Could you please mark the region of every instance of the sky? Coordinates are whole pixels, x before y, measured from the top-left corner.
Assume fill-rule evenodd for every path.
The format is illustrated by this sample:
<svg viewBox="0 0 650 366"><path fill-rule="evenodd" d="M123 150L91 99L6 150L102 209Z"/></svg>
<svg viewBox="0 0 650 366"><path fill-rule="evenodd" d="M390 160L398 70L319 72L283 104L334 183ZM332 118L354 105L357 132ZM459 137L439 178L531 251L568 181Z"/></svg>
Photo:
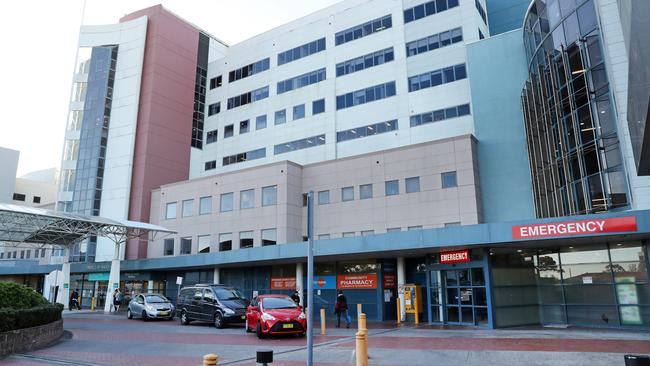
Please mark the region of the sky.
<svg viewBox="0 0 650 366"><path fill-rule="evenodd" d="M168 9L228 44L234 44L300 17L334 4L340 0L128 0L86 0L84 12L84 0L65 0L61 1L43 0L12 0L0 2L0 43L2 50L0 61L0 146L20 151L18 176L34 171L59 166L62 151L78 37L79 25L117 23L122 16L137 10L161 3Z"/></svg>

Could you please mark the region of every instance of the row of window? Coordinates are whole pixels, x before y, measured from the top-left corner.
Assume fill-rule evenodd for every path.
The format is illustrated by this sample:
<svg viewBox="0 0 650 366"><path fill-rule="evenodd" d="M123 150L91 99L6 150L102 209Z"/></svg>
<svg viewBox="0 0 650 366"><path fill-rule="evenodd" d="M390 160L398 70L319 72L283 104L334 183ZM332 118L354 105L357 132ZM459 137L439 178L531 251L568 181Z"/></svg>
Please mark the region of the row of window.
<svg viewBox="0 0 650 366"><path fill-rule="evenodd" d="M10 252L8 251L4 252L0 252L0 259L31 259L32 250L23 250ZM39 248L34 250L34 258L44 258L46 250L45 248Z"/></svg>
<svg viewBox="0 0 650 366"><path fill-rule="evenodd" d="M209 105L208 106L208 116L211 116L220 113L221 109L220 104L220 102L216 102Z"/></svg>
<svg viewBox="0 0 650 366"><path fill-rule="evenodd" d="M389 120L391 121L382 122L360 127L350 129L337 132L337 142L340 142L360 138L374 135L389 132L398 129L398 120Z"/></svg>
<svg viewBox="0 0 650 366"><path fill-rule="evenodd" d="M15 201L25 202L26 200L26 195L24 194L17 193L13 193L13 198L11 198ZM39 204L40 202L41 204L41 197L39 196L33 196L33 203Z"/></svg>
<svg viewBox="0 0 650 366"><path fill-rule="evenodd" d="M264 71L269 69L270 65L270 58L266 58L237 69L229 72L229 81L230 83Z"/></svg>
<svg viewBox="0 0 650 366"><path fill-rule="evenodd" d="M464 104L457 106L423 113L411 116L410 119L410 126L413 127L421 125L458 117L470 114L470 108L469 104Z"/></svg>
<svg viewBox="0 0 650 366"><path fill-rule="evenodd" d="M436 34L406 43L406 55L409 57L450 45L455 43L462 42L462 28L456 28L454 29Z"/></svg>
<svg viewBox="0 0 650 366"><path fill-rule="evenodd" d="M326 72L325 68L321 68L323 69L316 70L294 77L277 83L277 94L281 94L296 89L322 81L326 79Z"/></svg>
<svg viewBox="0 0 650 366"><path fill-rule="evenodd" d="M323 134L321 135L315 136L284 143L278 144L274 146L274 154L276 155L297 150L323 145L326 143L325 135Z"/></svg>
<svg viewBox="0 0 650 366"><path fill-rule="evenodd" d="M336 76L338 77L383 64L394 60L394 52L393 47L374 52L349 60L340 63L336 65Z"/></svg>
<svg viewBox="0 0 650 366"><path fill-rule="evenodd" d="M289 50L279 53L277 57L277 65L279 66L308 56L312 54L320 52L326 49L326 42L325 37L317 40L307 43Z"/></svg>
<svg viewBox="0 0 650 366"><path fill-rule="evenodd" d="M457 187L457 182L456 171L447 172L441 173L441 184L442 188L448 188ZM420 182L420 177L409 177L404 180L405 188L405 193L413 193L421 191ZM390 180L385 182L385 196L400 195L400 180ZM373 184L364 184L358 186L359 200L370 199L374 197L373 188ZM349 186L341 188L341 202L351 201L355 200L355 187ZM318 191L317 198L318 205L325 205L331 203L330 196L330 190ZM303 205L306 206L306 200L303 198Z"/></svg>
<svg viewBox="0 0 650 366"><path fill-rule="evenodd" d="M251 248L255 247L254 231L239 231L239 249ZM261 241L262 246L274 245L277 244L277 228L261 229ZM219 240L218 251L228 251L232 250L233 238L233 232L219 233ZM210 235L199 235L197 238L197 253L210 253L211 241ZM180 239L179 255L185 255L192 254L192 237L184 237ZM174 255L175 249L175 238L164 239L163 256L169 256Z"/></svg>
<svg viewBox="0 0 650 366"><path fill-rule="evenodd" d="M385 83L373 86L348 93L336 96L336 109L338 110L347 108L382 99L396 95L395 81Z"/></svg>
<svg viewBox="0 0 650 366"><path fill-rule="evenodd" d="M346 29L335 34L335 45L340 45L372 34L392 27L392 19L390 14L359 25Z"/></svg>
<svg viewBox="0 0 650 366"><path fill-rule="evenodd" d="M411 92L437 86L443 84L452 82L466 78L467 77L465 64L461 64L452 66L409 77L408 80L408 91Z"/></svg>
<svg viewBox="0 0 650 366"><path fill-rule="evenodd" d="M458 0L433 0L404 10L404 23L408 23L429 16L458 6Z"/></svg>
<svg viewBox="0 0 650 366"><path fill-rule="evenodd" d="M261 189L261 206L277 205L277 186L268 186ZM240 191L240 209L247 209L255 207L255 189L249 189ZM220 194L220 212L228 212L233 211L234 205L234 192ZM212 214L212 196L206 196L199 199L199 215ZM182 200L181 217L189 217L194 215L194 199ZM165 219L173 219L177 218L177 202L167 202L165 210Z"/></svg>
<svg viewBox="0 0 650 366"><path fill-rule="evenodd" d="M367 236L375 234L375 230L360 230L360 236ZM318 240L326 240L332 238L332 234L318 234ZM353 237L358 236L356 232L343 232L341 237L345 238L348 237ZM397 227L393 228L387 228L385 233L401 232L403 228ZM420 230L424 228L421 224L416 226L408 226L406 231ZM449 223L445 223L443 227L452 227L459 226L462 224L459 222L451 222Z"/></svg>
<svg viewBox="0 0 650 366"><path fill-rule="evenodd" d="M260 88L240 95L234 97L228 98L227 105L227 109L231 109L254 102L260 100L267 98L269 95L269 90L268 86Z"/></svg>
<svg viewBox="0 0 650 366"><path fill-rule="evenodd" d="M225 166L250 160L260 159L266 157L266 147L258 149L233 155L223 157L223 166Z"/></svg>
<svg viewBox="0 0 650 366"><path fill-rule="evenodd" d="M320 99L312 102L312 115L316 115L325 112L325 99ZM306 114L305 110L306 108L304 103L293 107L293 120L296 120L304 118ZM274 121L275 125L283 124L287 122L287 117L286 108L275 112L275 120ZM267 115L261 115L256 117L255 124L257 130L263 129L267 127ZM216 142L218 138L218 130L217 129L206 132L206 144L210 144ZM251 128L249 120L239 121L239 134L244 134L250 132ZM231 124L224 126L224 138L226 138L234 136L234 124Z"/></svg>

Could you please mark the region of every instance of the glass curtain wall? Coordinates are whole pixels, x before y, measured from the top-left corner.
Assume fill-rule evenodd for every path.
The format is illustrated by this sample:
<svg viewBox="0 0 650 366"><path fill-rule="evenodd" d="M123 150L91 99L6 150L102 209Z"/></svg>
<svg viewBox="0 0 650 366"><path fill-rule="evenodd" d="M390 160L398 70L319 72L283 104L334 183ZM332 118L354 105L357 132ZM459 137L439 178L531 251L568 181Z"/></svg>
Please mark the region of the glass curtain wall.
<svg viewBox="0 0 650 366"><path fill-rule="evenodd" d="M535 0L527 16L524 27L524 42L529 64L529 77L522 92L522 101L537 218L552 217L602 212L629 205L612 100L603 55L602 42L593 0Z"/></svg>
<svg viewBox="0 0 650 366"><path fill-rule="evenodd" d="M578 325L608 327L635 326L650 327L650 294L648 282L646 247L638 242L624 243L602 243L585 246L569 246L558 249L492 249L491 254L495 318L498 327L531 324L558 325Z"/></svg>

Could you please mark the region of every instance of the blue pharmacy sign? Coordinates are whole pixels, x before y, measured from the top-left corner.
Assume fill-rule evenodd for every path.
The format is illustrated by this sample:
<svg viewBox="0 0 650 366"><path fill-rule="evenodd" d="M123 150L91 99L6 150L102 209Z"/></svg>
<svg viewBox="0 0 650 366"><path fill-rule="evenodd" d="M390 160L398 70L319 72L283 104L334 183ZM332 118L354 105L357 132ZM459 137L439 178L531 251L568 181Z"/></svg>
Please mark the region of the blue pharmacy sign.
<svg viewBox="0 0 650 366"><path fill-rule="evenodd" d="M336 289L336 276L319 276L315 275L313 278L313 288L316 290L325 290ZM307 283L307 277L304 276L303 283Z"/></svg>

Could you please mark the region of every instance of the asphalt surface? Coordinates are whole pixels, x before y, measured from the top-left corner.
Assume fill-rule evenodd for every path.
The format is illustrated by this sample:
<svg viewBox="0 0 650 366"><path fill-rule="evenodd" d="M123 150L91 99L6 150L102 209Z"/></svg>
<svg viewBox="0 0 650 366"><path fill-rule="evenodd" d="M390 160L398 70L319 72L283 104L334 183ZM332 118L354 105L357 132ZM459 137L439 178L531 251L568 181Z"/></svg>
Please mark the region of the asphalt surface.
<svg viewBox="0 0 650 366"><path fill-rule="evenodd" d="M259 349L270 349L274 350L275 362L270 366L289 366L306 365L305 339L292 336L260 340L253 334L245 333L242 324L216 330L211 324L195 322L188 326L182 326L179 321L154 321L128 320L124 314L112 314L76 312L64 314L64 324L67 334L62 340L48 348L11 356L0 361L2 366L61 365L95 366L114 365L162 366L201 365L203 355L215 352L219 357L219 365L254 365L255 352ZM624 354L650 354L650 333L637 331L610 331L587 329L551 329L537 328L510 330L495 330L406 325L401 327L388 323L369 323L369 365L500 365L582 365L599 366L624 365ZM328 323L327 335L320 335L318 329L315 337L314 360L317 366L355 365L354 329L336 328Z"/></svg>

